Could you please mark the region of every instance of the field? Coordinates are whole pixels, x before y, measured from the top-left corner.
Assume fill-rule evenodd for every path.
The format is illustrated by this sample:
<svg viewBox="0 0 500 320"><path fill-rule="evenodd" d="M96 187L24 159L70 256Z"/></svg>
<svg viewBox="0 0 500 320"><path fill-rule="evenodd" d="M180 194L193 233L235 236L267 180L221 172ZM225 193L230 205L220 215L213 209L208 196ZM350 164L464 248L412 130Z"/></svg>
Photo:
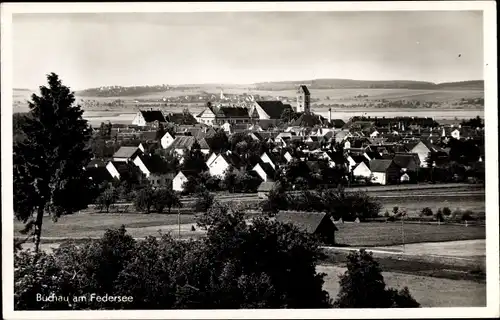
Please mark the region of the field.
<svg viewBox="0 0 500 320"><path fill-rule="evenodd" d="M44 218L42 237L78 238L95 237L100 237L107 228L118 228L123 225L136 237L144 237L148 235L158 235L157 231L160 229L177 230L178 218L177 214L96 214L75 214L61 217L57 222L52 222L49 216ZM186 225L194 222L194 215L180 215L181 226L182 224L186 230ZM15 236L19 236L18 231L22 229L22 223L16 220L14 223L14 232Z"/></svg>
<svg viewBox="0 0 500 320"><path fill-rule="evenodd" d="M467 280L455 280L425 276L415 275L397 272L383 272L384 279L387 286L394 288L401 289L407 285L411 294L423 307L484 307L486 304L486 287L485 283ZM339 275L345 272L345 267L326 265L319 265L316 271L326 273L325 280L324 289L328 291L331 298L335 299L340 289L339 282ZM382 270L387 270L383 266Z"/></svg>
<svg viewBox="0 0 500 320"><path fill-rule="evenodd" d="M354 104L383 99L388 100L414 100L422 102L448 102L458 100L462 98L479 98L484 97L484 90L425 90L403 89L311 89L311 98L320 100L312 103L313 104L325 103L332 104L336 103L349 105ZM123 100L126 105L133 106L136 99L148 99L159 100L165 97L172 97L189 95L220 94L220 88L215 86L205 88L182 90L178 89L161 92L149 93L131 96L102 97L90 96L79 96L77 93L77 99L94 100L105 103L118 99ZM241 88L231 88L222 90L226 94L249 94L273 97L290 98L294 99L296 95L296 90L282 90L276 91L260 90ZM31 97L32 91L19 90L15 89L13 93L14 100L22 101ZM359 98L354 98L359 95L366 95L369 97Z"/></svg>
<svg viewBox="0 0 500 320"><path fill-rule="evenodd" d="M356 247L372 247L398 245L402 244L402 226L400 222L393 222L389 223L379 222L371 222L369 223L352 223L336 224L339 230L335 236L338 244ZM485 239L485 228L480 226L448 225L410 223L406 222L404 226L405 243L435 242L459 240Z"/></svg>

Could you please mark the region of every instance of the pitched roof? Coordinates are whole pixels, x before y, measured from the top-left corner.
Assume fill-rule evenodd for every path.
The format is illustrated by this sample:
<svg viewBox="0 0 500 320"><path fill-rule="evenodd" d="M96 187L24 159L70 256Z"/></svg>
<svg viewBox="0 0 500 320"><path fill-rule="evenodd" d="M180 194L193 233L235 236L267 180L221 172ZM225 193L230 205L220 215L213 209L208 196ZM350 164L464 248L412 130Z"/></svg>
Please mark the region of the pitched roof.
<svg viewBox="0 0 500 320"><path fill-rule="evenodd" d="M276 221L287 224L291 224L308 233L314 233L317 229L323 219L331 219L324 213L313 212L291 211L280 211L275 218ZM338 230L336 226L332 223L336 231Z"/></svg>
<svg viewBox="0 0 500 320"><path fill-rule="evenodd" d="M130 158L139 150L137 146L134 147L130 146L123 146L118 150L117 150L113 156L113 158L124 158L128 159Z"/></svg>
<svg viewBox="0 0 500 320"><path fill-rule="evenodd" d="M372 172L386 172L387 169L393 164L393 160L385 159L374 159L369 162L369 167Z"/></svg>
<svg viewBox="0 0 500 320"><path fill-rule="evenodd" d="M342 128L345 124L345 122L341 119L332 119L330 123L334 126L332 127L338 128Z"/></svg>
<svg viewBox="0 0 500 320"><path fill-rule="evenodd" d="M292 122L291 126L306 127L313 127L322 123L320 117L316 116L317 115L303 113L303 114L299 116L299 118Z"/></svg>
<svg viewBox="0 0 500 320"><path fill-rule="evenodd" d="M275 172L275 171L272 166L269 163L261 161L257 164L261 167L268 177L273 178L274 178Z"/></svg>
<svg viewBox="0 0 500 320"><path fill-rule="evenodd" d="M259 192L267 192L272 190L276 184L276 182L265 181L260 184L257 190Z"/></svg>
<svg viewBox="0 0 500 320"><path fill-rule="evenodd" d="M210 149L210 147L206 139L204 138L199 140L198 139L199 146L200 144L200 149Z"/></svg>
<svg viewBox="0 0 500 320"><path fill-rule="evenodd" d="M193 170L180 170L177 174L181 173L187 178L192 177L196 177L198 176L198 172Z"/></svg>
<svg viewBox="0 0 500 320"><path fill-rule="evenodd" d="M431 143L430 141L423 139L419 141L421 141L431 152L445 152L444 149Z"/></svg>
<svg viewBox="0 0 500 320"><path fill-rule="evenodd" d="M301 85L300 84L299 89L303 89L302 90L306 95L310 95L310 91L308 89L306 85Z"/></svg>
<svg viewBox="0 0 500 320"><path fill-rule="evenodd" d="M219 115L227 118L232 117L230 118L237 117L249 117L249 113L247 108L243 107L219 107L218 113Z"/></svg>
<svg viewBox="0 0 500 320"><path fill-rule="evenodd" d="M157 121L162 122L166 122L166 120L163 114L160 110L140 110L141 113L146 122L152 122Z"/></svg>
<svg viewBox="0 0 500 320"><path fill-rule="evenodd" d="M188 148L189 150L196 141L195 137L191 136L176 136L176 137L169 147L168 149L183 149Z"/></svg>
<svg viewBox="0 0 500 320"><path fill-rule="evenodd" d="M412 161L418 164L418 162L419 158L417 154L413 153L397 153L396 155L395 153L393 160L395 164L402 168L407 168Z"/></svg>
<svg viewBox="0 0 500 320"><path fill-rule="evenodd" d="M103 160L99 159L93 159L87 164L86 168L103 167L107 166L106 165L106 164Z"/></svg>
<svg viewBox="0 0 500 320"><path fill-rule="evenodd" d="M113 165L120 175L120 176L127 175L128 175L129 171L128 169L128 165L126 162L116 161L111 161L109 162Z"/></svg>
<svg viewBox="0 0 500 320"><path fill-rule="evenodd" d="M149 156L141 155L139 157L149 171L152 173L160 174L167 173L168 169L167 164L158 156Z"/></svg>
<svg viewBox="0 0 500 320"><path fill-rule="evenodd" d="M369 162L367 158L361 155L350 155L350 156L354 161L357 165L358 164L362 162L364 162L366 164L370 163Z"/></svg>
<svg viewBox="0 0 500 320"><path fill-rule="evenodd" d="M114 179L113 178L109 172L106 168L107 167L103 167L99 166L101 167L88 167L85 174L90 178L91 178L93 182L99 184L105 181L111 181Z"/></svg>
<svg viewBox="0 0 500 320"><path fill-rule="evenodd" d="M144 141L156 141L156 131L144 131L140 132L140 139Z"/></svg>
<svg viewBox="0 0 500 320"><path fill-rule="evenodd" d="M288 108L280 101L256 101L257 104L268 114L271 119L280 119L282 113L285 108Z"/></svg>
<svg viewBox="0 0 500 320"><path fill-rule="evenodd" d="M380 154L378 152L372 151L365 151L366 155L372 159L380 159L382 158Z"/></svg>

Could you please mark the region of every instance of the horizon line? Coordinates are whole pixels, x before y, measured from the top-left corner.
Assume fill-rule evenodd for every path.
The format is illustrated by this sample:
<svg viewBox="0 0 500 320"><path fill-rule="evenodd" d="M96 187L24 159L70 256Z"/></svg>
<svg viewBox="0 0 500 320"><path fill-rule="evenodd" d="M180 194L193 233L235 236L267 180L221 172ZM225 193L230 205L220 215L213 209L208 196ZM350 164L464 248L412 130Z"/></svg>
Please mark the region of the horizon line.
<svg viewBox="0 0 500 320"><path fill-rule="evenodd" d="M189 83L184 83L174 84L175 83L154 84L121 85L113 84L115 85L103 85L95 87L77 88L71 89L74 91L82 91L104 87L124 87L122 88L133 87L159 86L163 85L176 87L187 86L217 85L220 86L247 86L259 84L274 83L279 83L304 82L302 83L321 80L337 80L350 81L373 82L417 82L438 85L448 83L459 83L463 82L486 81L483 79L477 79L461 80L438 82L423 80L399 79L386 80L376 79L362 79L340 78L313 78L315 79L299 80L275 80L259 81L248 83L215 82ZM13 87L12 90L34 91L38 90L31 88ZM71 84L66 86L71 88ZM39 86L46 85L44 84Z"/></svg>

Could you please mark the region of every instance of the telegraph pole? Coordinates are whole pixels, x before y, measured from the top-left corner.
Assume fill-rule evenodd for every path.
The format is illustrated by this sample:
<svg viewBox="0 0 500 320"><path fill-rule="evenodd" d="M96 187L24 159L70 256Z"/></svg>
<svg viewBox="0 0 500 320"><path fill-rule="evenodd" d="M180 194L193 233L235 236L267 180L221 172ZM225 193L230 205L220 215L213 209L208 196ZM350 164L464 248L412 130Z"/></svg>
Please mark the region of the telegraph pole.
<svg viewBox="0 0 500 320"><path fill-rule="evenodd" d="M402 233L402 237L403 253L405 250L405 241L404 224L404 217L406 213L407 212L403 211L401 217L401 223Z"/></svg>
<svg viewBox="0 0 500 320"><path fill-rule="evenodd" d="M180 217L180 208L178 208L178 234L180 240L181 237L181 232Z"/></svg>

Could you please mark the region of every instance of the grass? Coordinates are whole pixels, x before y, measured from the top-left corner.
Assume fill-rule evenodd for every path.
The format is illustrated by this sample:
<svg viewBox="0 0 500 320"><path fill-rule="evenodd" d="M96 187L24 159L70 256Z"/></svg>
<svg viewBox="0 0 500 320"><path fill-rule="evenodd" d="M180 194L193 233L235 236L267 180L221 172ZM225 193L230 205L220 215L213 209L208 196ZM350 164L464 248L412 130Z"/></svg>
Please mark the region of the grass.
<svg viewBox="0 0 500 320"><path fill-rule="evenodd" d="M354 247L363 246L369 247L382 246L398 245L402 244L402 232L401 223L395 222L389 223L375 222L365 223L352 223L336 224L339 230L335 235L337 243ZM435 242L461 240L485 239L485 227L473 226L466 227L459 225L436 225L422 224L404 223L405 243Z"/></svg>
<svg viewBox="0 0 500 320"><path fill-rule="evenodd" d="M389 272L381 265L385 282L387 286L392 288L401 289L405 286L409 288L411 295L424 307L482 307L486 306L486 287L485 283L465 280L455 280L443 278L439 278L395 272ZM326 273L324 287L329 293L334 300L340 290L339 281L339 275L345 272L345 268L337 266L329 266L319 265L316 271Z"/></svg>
<svg viewBox="0 0 500 320"><path fill-rule="evenodd" d="M119 228L122 224L127 228L141 228L163 226L167 225L176 226L178 222L178 214L101 214L95 213L93 214L76 214L61 217L57 222L53 222L49 217L44 217L42 237L65 237L69 238L78 237L84 237L103 234L106 229L113 228ZM180 215L181 224L188 224L194 222L194 215ZM16 220L14 223L14 236L20 236L18 231L23 228L23 224ZM157 234L154 231L149 234Z"/></svg>

